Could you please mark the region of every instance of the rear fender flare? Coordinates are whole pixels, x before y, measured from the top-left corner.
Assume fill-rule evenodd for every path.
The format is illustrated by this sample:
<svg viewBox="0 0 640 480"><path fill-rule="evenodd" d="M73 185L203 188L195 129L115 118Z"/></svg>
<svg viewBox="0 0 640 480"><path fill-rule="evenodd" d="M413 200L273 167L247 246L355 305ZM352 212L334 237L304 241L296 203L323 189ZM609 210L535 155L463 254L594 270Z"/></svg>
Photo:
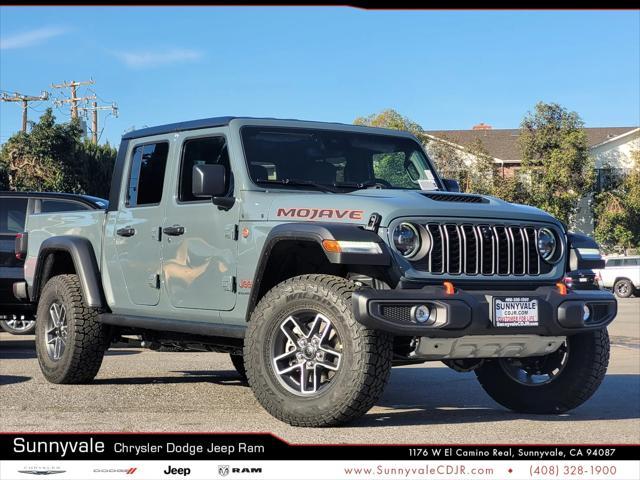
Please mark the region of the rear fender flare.
<svg viewBox="0 0 640 480"><path fill-rule="evenodd" d="M33 283L32 296L33 300L37 301L44 285L50 277L51 262L48 258L55 258L56 253L64 252L69 254L73 263L75 271L79 278L85 303L90 307L100 308L105 305L104 296L97 260L91 241L83 237L66 235L51 237L42 242L38 255Z"/></svg>

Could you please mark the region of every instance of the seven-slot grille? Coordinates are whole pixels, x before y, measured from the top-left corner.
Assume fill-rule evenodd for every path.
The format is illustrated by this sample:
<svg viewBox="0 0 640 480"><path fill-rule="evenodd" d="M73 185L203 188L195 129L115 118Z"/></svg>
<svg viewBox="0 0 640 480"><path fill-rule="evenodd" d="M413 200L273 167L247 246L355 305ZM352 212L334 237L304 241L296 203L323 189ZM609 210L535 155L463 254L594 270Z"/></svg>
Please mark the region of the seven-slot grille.
<svg viewBox="0 0 640 480"><path fill-rule="evenodd" d="M541 259L537 249L538 228L531 226L515 226L495 224L452 224L428 223L423 225L431 245L426 256L414 262L416 268L433 274L500 275L537 275L548 273L552 267Z"/></svg>

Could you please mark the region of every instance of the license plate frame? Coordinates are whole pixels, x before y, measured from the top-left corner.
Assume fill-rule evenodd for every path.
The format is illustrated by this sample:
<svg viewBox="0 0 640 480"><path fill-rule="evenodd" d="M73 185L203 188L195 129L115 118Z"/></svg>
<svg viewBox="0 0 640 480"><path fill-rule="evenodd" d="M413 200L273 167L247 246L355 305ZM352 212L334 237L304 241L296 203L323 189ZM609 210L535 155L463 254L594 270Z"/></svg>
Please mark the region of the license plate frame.
<svg viewBox="0 0 640 480"><path fill-rule="evenodd" d="M498 328L539 327L539 310L540 304L538 298L527 296L501 296L497 297L493 297L493 327Z"/></svg>

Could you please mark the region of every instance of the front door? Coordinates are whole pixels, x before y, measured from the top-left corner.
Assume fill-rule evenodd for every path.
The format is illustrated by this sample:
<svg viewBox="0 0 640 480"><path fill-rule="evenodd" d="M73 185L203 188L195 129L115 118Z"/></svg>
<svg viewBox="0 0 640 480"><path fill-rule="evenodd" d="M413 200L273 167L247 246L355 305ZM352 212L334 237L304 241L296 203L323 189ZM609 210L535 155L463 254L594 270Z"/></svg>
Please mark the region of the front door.
<svg viewBox="0 0 640 480"><path fill-rule="evenodd" d="M166 168L170 145L167 140L160 140L133 145L130 150L128 183L125 195L125 204L117 212L114 238L118 259L122 270L127 292L132 302L137 305L157 305L160 299L161 239L160 229L163 224L164 210L162 203Z"/></svg>
<svg viewBox="0 0 640 480"><path fill-rule="evenodd" d="M231 208L222 209L212 203L212 199L195 198L192 194L192 170L194 165L205 164L221 164L227 167L227 196L233 196L233 186L227 142L222 129L210 129L203 132L182 134L179 163L173 198L166 203L165 233L163 237L163 274L165 287L171 304L178 308L184 308L227 311L234 308L236 300L236 273L238 205L234 204Z"/></svg>

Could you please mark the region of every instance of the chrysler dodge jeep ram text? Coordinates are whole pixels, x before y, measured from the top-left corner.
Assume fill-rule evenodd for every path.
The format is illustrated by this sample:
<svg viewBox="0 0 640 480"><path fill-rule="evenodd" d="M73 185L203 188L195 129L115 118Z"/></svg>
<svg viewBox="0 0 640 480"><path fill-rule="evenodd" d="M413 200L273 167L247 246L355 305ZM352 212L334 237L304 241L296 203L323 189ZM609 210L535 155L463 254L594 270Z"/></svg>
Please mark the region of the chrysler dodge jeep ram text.
<svg viewBox="0 0 640 480"><path fill-rule="evenodd" d="M114 171L108 210L30 216L27 223L28 241L18 247L25 256L26 285L15 288L38 306L36 341L39 363L46 378L53 383L83 383L92 381L111 342L136 334L151 348L176 347L229 353L237 370L245 376L259 402L274 416L295 426L335 426L363 415L380 398L392 365L440 361L457 371L474 371L482 387L499 403L521 413L560 413L579 406L595 392L605 375L610 351L606 327L616 316L617 305L612 293L599 290L571 290L561 281L569 271L602 267L597 245L588 237L568 232L558 220L536 208L511 204L493 197L459 193L456 182L440 178L418 140L409 133L378 128L288 120L221 117L131 131L123 136Z"/></svg>

